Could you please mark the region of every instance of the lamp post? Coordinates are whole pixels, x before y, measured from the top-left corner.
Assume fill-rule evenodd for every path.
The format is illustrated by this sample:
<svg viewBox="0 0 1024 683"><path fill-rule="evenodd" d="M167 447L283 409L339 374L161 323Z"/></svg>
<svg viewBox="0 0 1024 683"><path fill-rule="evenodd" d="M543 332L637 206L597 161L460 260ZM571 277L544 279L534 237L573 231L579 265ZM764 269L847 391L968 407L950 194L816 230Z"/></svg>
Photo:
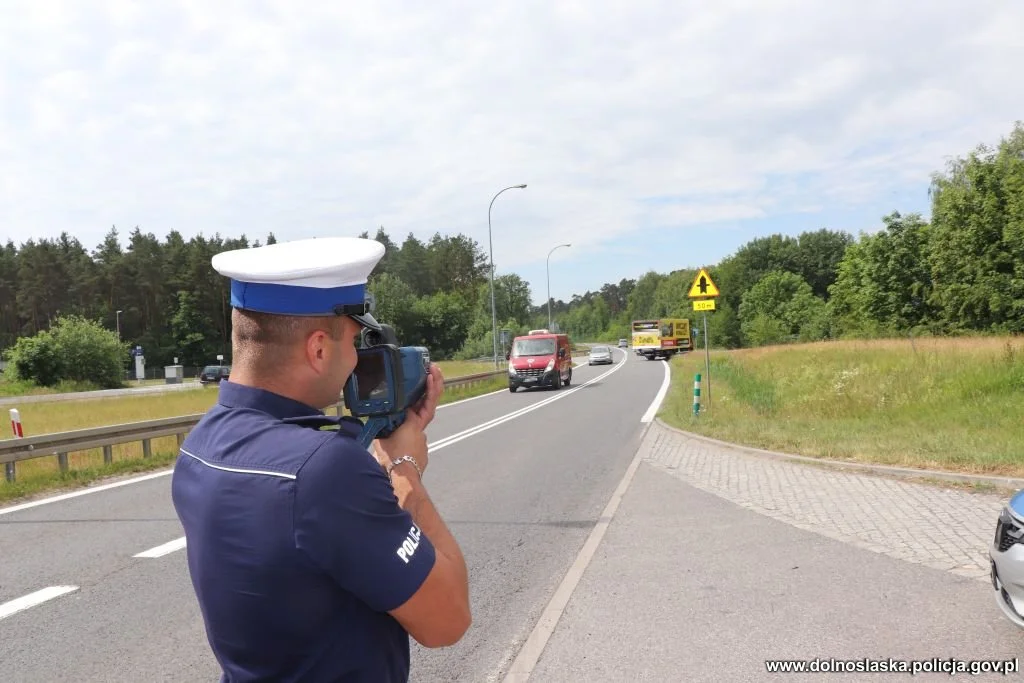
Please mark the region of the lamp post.
<svg viewBox="0 0 1024 683"><path fill-rule="evenodd" d="M123 311L118 309L116 312L116 318L117 338L119 342L121 338L120 331L120 316Z"/></svg>
<svg viewBox="0 0 1024 683"><path fill-rule="evenodd" d="M498 364L497 339L496 314L494 288L494 281L493 244L491 226L491 209L498 196L507 190L512 189L522 189L526 188L526 184L518 185L507 187L495 194L490 203L488 213L488 228L490 259L490 290L492 321L493 358L494 366L497 370Z"/></svg>
<svg viewBox="0 0 1024 683"><path fill-rule="evenodd" d="M547 256L547 264L546 268L547 274L547 298L549 318L549 323L548 330L552 329L553 325L551 304L550 285L550 256L555 250L561 247L571 247L571 244L567 243L558 245L550 250Z"/></svg>

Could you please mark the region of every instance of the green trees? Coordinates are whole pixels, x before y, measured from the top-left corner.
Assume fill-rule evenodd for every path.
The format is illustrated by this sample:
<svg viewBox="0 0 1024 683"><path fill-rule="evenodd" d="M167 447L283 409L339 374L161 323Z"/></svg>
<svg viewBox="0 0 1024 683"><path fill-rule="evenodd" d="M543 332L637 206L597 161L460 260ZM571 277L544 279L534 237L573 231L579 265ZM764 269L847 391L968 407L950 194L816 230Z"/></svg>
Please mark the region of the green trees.
<svg viewBox="0 0 1024 683"><path fill-rule="evenodd" d="M950 161L945 172L933 175L931 187L932 217L930 224L919 215L893 213L883 218L884 228L874 235L862 235L860 241L848 250L831 291L833 295L832 313L841 334L901 334L918 328L940 333L981 332L1024 333L1024 128L1019 122L995 150L981 145L966 157Z"/></svg>
<svg viewBox="0 0 1024 683"><path fill-rule="evenodd" d="M824 300L815 295L810 285L802 276L792 272L778 270L769 273L759 280L743 295L739 309L741 328L745 341L752 346L780 343L795 338L805 341L820 340L826 336L828 325Z"/></svg>
<svg viewBox="0 0 1024 683"><path fill-rule="evenodd" d="M6 355L6 359L11 365L15 379L32 381L41 386L53 386L63 381L82 382L92 384L102 388L115 388L121 386L124 373L122 359L127 356L128 348L117 340L116 333L105 329L96 322L72 315L56 319L51 327L30 337L20 337Z"/></svg>
<svg viewBox="0 0 1024 683"><path fill-rule="evenodd" d="M950 331L967 329L1006 332L1024 332L1024 126L1018 122L1012 133L993 150L983 145L964 158L950 162L945 174L936 174L932 181L933 214L928 253L931 281L929 304L934 307L935 320L943 328Z"/></svg>
<svg viewBox="0 0 1024 683"><path fill-rule="evenodd" d="M840 264L836 280L830 288L832 299L831 313L840 333L865 335L896 334L925 324L932 318L928 302L931 295L931 277L929 265L929 225L917 214L902 216L895 212L883 218L885 228L874 235L864 235L858 243L851 246Z"/></svg>

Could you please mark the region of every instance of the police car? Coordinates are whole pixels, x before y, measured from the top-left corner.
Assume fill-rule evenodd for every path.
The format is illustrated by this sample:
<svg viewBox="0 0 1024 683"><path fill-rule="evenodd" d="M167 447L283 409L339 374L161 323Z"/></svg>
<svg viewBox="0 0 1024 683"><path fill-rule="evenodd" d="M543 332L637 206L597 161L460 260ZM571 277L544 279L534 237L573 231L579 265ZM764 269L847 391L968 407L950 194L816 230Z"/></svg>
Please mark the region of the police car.
<svg viewBox="0 0 1024 683"><path fill-rule="evenodd" d="M1002 510L996 524L995 533L989 551L991 570L991 578L997 604L1008 619L1019 627L1024 628L1024 489L1016 493Z"/></svg>

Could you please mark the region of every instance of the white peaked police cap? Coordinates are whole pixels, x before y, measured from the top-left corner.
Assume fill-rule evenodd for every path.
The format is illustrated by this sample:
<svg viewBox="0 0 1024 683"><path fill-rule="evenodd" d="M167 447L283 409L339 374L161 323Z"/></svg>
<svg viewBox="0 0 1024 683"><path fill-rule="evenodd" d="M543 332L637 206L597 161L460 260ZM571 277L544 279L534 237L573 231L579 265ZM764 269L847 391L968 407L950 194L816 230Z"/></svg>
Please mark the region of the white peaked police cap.
<svg viewBox="0 0 1024 683"><path fill-rule="evenodd" d="M385 254L385 246L375 240L350 237L324 237L298 240L217 253L212 259L212 266L220 274L230 278L231 305L240 309L272 314L302 316L348 315L364 326L379 331L382 326L373 318L374 301L366 286L370 273Z"/></svg>

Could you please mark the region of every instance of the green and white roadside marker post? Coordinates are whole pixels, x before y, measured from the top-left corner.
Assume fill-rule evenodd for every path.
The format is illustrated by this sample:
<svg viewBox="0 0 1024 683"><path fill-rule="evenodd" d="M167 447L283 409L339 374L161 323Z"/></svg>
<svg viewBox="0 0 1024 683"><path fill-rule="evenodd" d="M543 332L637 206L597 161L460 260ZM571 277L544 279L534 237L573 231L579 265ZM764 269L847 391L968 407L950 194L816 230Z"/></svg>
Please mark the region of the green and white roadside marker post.
<svg viewBox="0 0 1024 683"><path fill-rule="evenodd" d="M697 373L695 376L694 387L693 413L694 417L699 415L700 401L701 374Z"/></svg>
<svg viewBox="0 0 1024 683"><path fill-rule="evenodd" d="M707 311L715 311L716 298L721 294L705 268L701 268L689 290L688 296L693 302L693 310L703 314L703 324L702 331L704 339L705 353L705 372L707 379L707 407L710 412L711 400L711 387ZM694 415L698 414L699 384L700 376L698 373L695 389L695 406Z"/></svg>

